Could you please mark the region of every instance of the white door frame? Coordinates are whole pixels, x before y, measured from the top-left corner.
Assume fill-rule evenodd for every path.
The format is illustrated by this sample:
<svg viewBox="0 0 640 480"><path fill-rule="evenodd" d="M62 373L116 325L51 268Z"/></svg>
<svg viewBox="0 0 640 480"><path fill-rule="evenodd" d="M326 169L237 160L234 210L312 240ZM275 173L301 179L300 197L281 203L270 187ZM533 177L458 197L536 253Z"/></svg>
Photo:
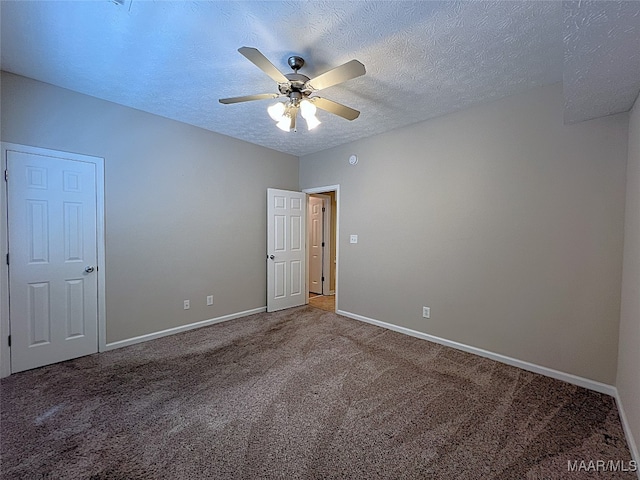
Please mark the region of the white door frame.
<svg viewBox="0 0 640 480"><path fill-rule="evenodd" d="M336 211L331 213L336 217L336 230L335 234L336 242L336 254L335 277L335 311L338 311L339 291L338 284L339 286L339 247L340 243L339 239L340 223L340 184L325 186L308 188L301 191L308 194L323 194L331 191L335 191L336 203ZM307 295L306 302L309 303L308 292L308 286L306 293ZM308 278L307 283L308 285Z"/></svg>
<svg viewBox="0 0 640 480"><path fill-rule="evenodd" d="M1 166L3 173L7 168L7 151L16 151L26 153L87 162L95 164L96 168L97 224L98 308L98 352L106 350L105 266L104 203L104 158L29 146L5 142L1 142L0 146L1 156ZM0 187L0 317L0 378L9 376L11 372L10 357L10 348L7 343L10 332L9 303L9 269L5 260L8 252L8 221L7 198L7 183L2 179Z"/></svg>

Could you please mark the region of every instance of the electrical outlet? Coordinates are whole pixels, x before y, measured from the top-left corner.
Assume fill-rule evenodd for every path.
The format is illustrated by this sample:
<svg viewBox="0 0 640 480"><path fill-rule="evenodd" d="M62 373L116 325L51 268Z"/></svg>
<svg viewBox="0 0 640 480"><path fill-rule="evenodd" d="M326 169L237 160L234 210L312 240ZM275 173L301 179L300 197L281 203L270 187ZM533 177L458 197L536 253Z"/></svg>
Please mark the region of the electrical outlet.
<svg viewBox="0 0 640 480"><path fill-rule="evenodd" d="M423 305L422 316L425 318L430 318L430 307L424 306Z"/></svg>
<svg viewBox="0 0 640 480"><path fill-rule="evenodd" d="M358 242L358 236L357 234L354 234L350 235L350 243L353 244L357 244Z"/></svg>
<svg viewBox="0 0 640 480"><path fill-rule="evenodd" d="M213 305L213 295L208 295L206 298L206 302L207 306L209 306Z"/></svg>
<svg viewBox="0 0 640 480"><path fill-rule="evenodd" d="M186 310L190 309L190 301L188 300L184 300L184 310Z"/></svg>

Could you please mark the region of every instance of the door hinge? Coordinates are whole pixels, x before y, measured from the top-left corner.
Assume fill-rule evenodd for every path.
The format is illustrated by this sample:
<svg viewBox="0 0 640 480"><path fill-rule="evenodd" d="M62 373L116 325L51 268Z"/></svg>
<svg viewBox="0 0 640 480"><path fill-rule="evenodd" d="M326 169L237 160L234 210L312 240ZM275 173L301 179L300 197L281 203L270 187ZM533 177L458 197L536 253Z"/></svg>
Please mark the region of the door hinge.
<svg viewBox="0 0 640 480"><path fill-rule="evenodd" d="M324 247L325 247L325 242L322 242L321 246Z"/></svg>
<svg viewBox="0 0 640 480"><path fill-rule="evenodd" d="M324 282L325 281L325 277L321 277L321 281Z"/></svg>
<svg viewBox="0 0 640 480"><path fill-rule="evenodd" d="M6 183L8 180L8 171L6 168L4 172L4 177Z"/></svg>
<svg viewBox="0 0 640 480"><path fill-rule="evenodd" d="M11 335L9 335L8 338L8 346L11 347Z"/></svg>
<svg viewBox="0 0 640 480"><path fill-rule="evenodd" d="M322 209L322 212L326 212L324 211L326 210L324 206Z"/></svg>
<svg viewBox="0 0 640 480"><path fill-rule="evenodd" d="M6 256L6 264L9 265L9 253L7 253Z"/></svg>

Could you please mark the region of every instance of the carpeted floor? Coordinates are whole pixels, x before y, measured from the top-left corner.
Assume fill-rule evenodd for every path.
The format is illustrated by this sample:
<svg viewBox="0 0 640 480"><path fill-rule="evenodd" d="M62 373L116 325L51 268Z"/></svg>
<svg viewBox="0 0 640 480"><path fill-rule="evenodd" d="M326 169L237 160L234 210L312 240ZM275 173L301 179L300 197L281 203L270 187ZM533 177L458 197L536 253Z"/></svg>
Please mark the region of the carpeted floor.
<svg viewBox="0 0 640 480"><path fill-rule="evenodd" d="M270 314L260 314L116 350L13 375L1 381L1 476L5 479L243 479L266 478L295 479L343 478L348 479L568 479L638 478L631 472L568 471L569 462L611 461L626 462L631 460L613 398L608 396L307 306Z"/></svg>

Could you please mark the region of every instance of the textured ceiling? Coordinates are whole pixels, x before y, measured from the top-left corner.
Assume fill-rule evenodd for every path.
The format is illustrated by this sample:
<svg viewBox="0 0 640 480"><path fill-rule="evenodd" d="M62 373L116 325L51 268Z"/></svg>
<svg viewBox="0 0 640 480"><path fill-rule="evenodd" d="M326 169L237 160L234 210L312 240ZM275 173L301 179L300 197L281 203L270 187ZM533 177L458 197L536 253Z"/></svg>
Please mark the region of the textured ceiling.
<svg viewBox="0 0 640 480"><path fill-rule="evenodd" d="M124 6L106 0L59 2L1 1L1 66L4 70L187 123L298 156L307 154L543 85L564 81L567 121L573 122L630 109L640 87L638 2L448 1L234 1L208 2L124 0ZM300 72L312 77L354 58L366 65L367 75L324 90L321 95L361 111L360 117L351 122L321 111L317 114L322 124L314 131L281 132L266 113L269 100L230 105L218 104L219 98L277 91L275 82L236 51L241 46L257 47L284 73L290 72L286 59L293 54L305 57L306 65Z"/></svg>
<svg viewBox="0 0 640 480"><path fill-rule="evenodd" d="M640 1L621 2L593 1L591 2L568 2L564 4L564 36L565 52L563 77L565 97L565 120L570 123L621 112L629 110L637 96L640 89Z"/></svg>

